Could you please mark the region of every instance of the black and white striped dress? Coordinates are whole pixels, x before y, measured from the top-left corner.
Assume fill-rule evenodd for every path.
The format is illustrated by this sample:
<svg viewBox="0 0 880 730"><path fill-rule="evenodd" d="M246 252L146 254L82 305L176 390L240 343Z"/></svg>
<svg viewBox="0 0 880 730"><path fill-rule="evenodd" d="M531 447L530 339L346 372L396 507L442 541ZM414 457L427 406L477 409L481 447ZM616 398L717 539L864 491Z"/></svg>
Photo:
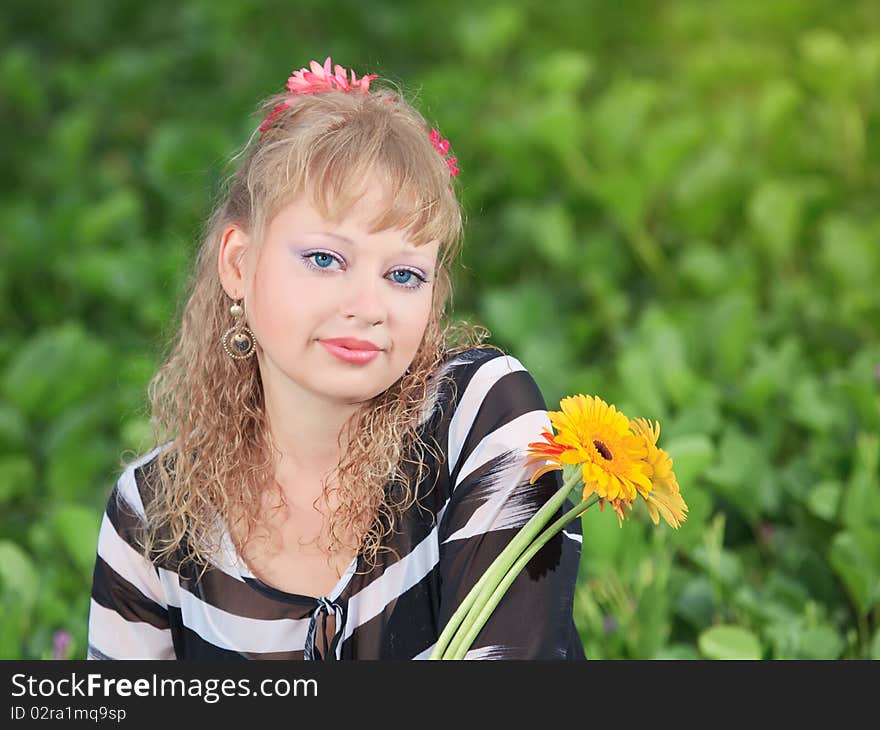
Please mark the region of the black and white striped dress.
<svg viewBox="0 0 880 730"><path fill-rule="evenodd" d="M132 541L133 528L143 515L151 464L163 445L144 455L124 471L110 497L99 534L89 616L88 659L427 659L449 618L498 553L561 485L560 471L547 472L532 486L527 483L536 466L524 467L526 444L538 440L543 427L550 427L545 401L533 377L516 358L488 348L473 348L449 358L442 366L458 387L436 381L422 423L445 451L445 463L437 465L428 453L433 471L419 488L419 499L395 526L395 534L384 538L398 553L380 552L378 565L370 571L358 555L329 594L316 597L286 593L261 582L248 569L221 528L225 553L217 556L198 582L176 573L173 562L156 565L144 560ZM571 613L581 551L581 523L576 519L532 558L510 587L466 655L467 659L586 659ZM117 509L115 495L118 489L130 509ZM568 499L553 520L574 505ZM442 471L432 489L436 468Z"/></svg>

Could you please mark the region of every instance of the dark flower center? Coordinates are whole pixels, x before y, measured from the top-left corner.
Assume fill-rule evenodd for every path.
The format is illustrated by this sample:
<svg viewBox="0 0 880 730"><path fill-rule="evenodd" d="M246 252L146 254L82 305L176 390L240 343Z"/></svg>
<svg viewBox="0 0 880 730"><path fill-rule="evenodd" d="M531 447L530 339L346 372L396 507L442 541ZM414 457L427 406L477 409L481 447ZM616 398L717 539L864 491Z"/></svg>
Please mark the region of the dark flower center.
<svg viewBox="0 0 880 730"><path fill-rule="evenodd" d="M594 439L593 443L598 452L607 460L613 460L612 454L606 445L600 441Z"/></svg>

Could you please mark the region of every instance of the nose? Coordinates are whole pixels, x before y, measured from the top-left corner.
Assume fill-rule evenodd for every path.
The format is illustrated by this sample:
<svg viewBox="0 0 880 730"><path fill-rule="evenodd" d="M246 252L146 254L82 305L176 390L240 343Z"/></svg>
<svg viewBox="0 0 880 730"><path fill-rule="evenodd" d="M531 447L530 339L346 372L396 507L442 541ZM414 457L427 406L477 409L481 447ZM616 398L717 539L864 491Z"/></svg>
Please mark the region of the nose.
<svg viewBox="0 0 880 730"><path fill-rule="evenodd" d="M343 306L343 315L348 318L355 317L371 325L383 322L387 316L387 304L385 300L386 292L382 287L386 282L382 281L381 277L368 267L361 267L361 271L353 273L348 279Z"/></svg>

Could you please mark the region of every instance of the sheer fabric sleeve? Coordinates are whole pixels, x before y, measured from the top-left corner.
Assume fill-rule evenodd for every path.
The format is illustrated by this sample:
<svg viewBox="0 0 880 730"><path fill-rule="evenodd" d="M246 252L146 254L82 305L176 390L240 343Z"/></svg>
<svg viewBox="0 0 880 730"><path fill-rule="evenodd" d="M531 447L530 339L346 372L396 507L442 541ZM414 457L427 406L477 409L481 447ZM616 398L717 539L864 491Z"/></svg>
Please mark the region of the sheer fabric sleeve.
<svg viewBox="0 0 880 730"><path fill-rule="evenodd" d="M139 521L144 520L143 507L134 477L134 466L130 466L120 478L110 496L100 527L89 610L87 659L174 659L175 655L167 605L156 567L143 557L137 546L136 536Z"/></svg>
<svg viewBox="0 0 880 730"><path fill-rule="evenodd" d="M458 401L450 423L447 461L452 491L439 522L441 594L440 617L441 630L487 568L519 530L562 485L560 471L547 472L532 486L528 481L538 466L525 466L527 443L538 440L543 427L551 428L545 401L533 377L515 357L505 355L478 362ZM546 544L519 573L465 655L467 659L584 659L571 613L581 551L581 523L577 518ZM574 505L568 499L549 521L553 522Z"/></svg>

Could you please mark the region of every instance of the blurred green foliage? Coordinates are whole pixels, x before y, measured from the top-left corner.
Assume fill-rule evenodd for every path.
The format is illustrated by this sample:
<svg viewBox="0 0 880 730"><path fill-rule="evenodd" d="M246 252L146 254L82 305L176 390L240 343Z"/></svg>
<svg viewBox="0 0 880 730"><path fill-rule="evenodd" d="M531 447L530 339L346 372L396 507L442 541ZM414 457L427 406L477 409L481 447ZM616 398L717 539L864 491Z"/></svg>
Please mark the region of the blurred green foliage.
<svg viewBox="0 0 880 730"><path fill-rule="evenodd" d="M257 99L279 90L292 70L327 55L361 73L375 72L401 81L458 155L468 230L454 300L457 315L481 322L535 374L551 410L569 393L596 393L630 415L658 419L691 515L679 530L653 525L639 509L621 530L611 510L587 512L575 617L589 658L880 658L880 293L880 189L880 22L875 1L581 0L478 3L417 4L298 1L14 2L6 2L0 40L0 515L0 658L84 657L92 562L100 517L123 455L149 448L145 387L173 321L201 222L214 200L224 162L255 128ZM58 631L73 635L66 650L52 649Z"/></svg>

